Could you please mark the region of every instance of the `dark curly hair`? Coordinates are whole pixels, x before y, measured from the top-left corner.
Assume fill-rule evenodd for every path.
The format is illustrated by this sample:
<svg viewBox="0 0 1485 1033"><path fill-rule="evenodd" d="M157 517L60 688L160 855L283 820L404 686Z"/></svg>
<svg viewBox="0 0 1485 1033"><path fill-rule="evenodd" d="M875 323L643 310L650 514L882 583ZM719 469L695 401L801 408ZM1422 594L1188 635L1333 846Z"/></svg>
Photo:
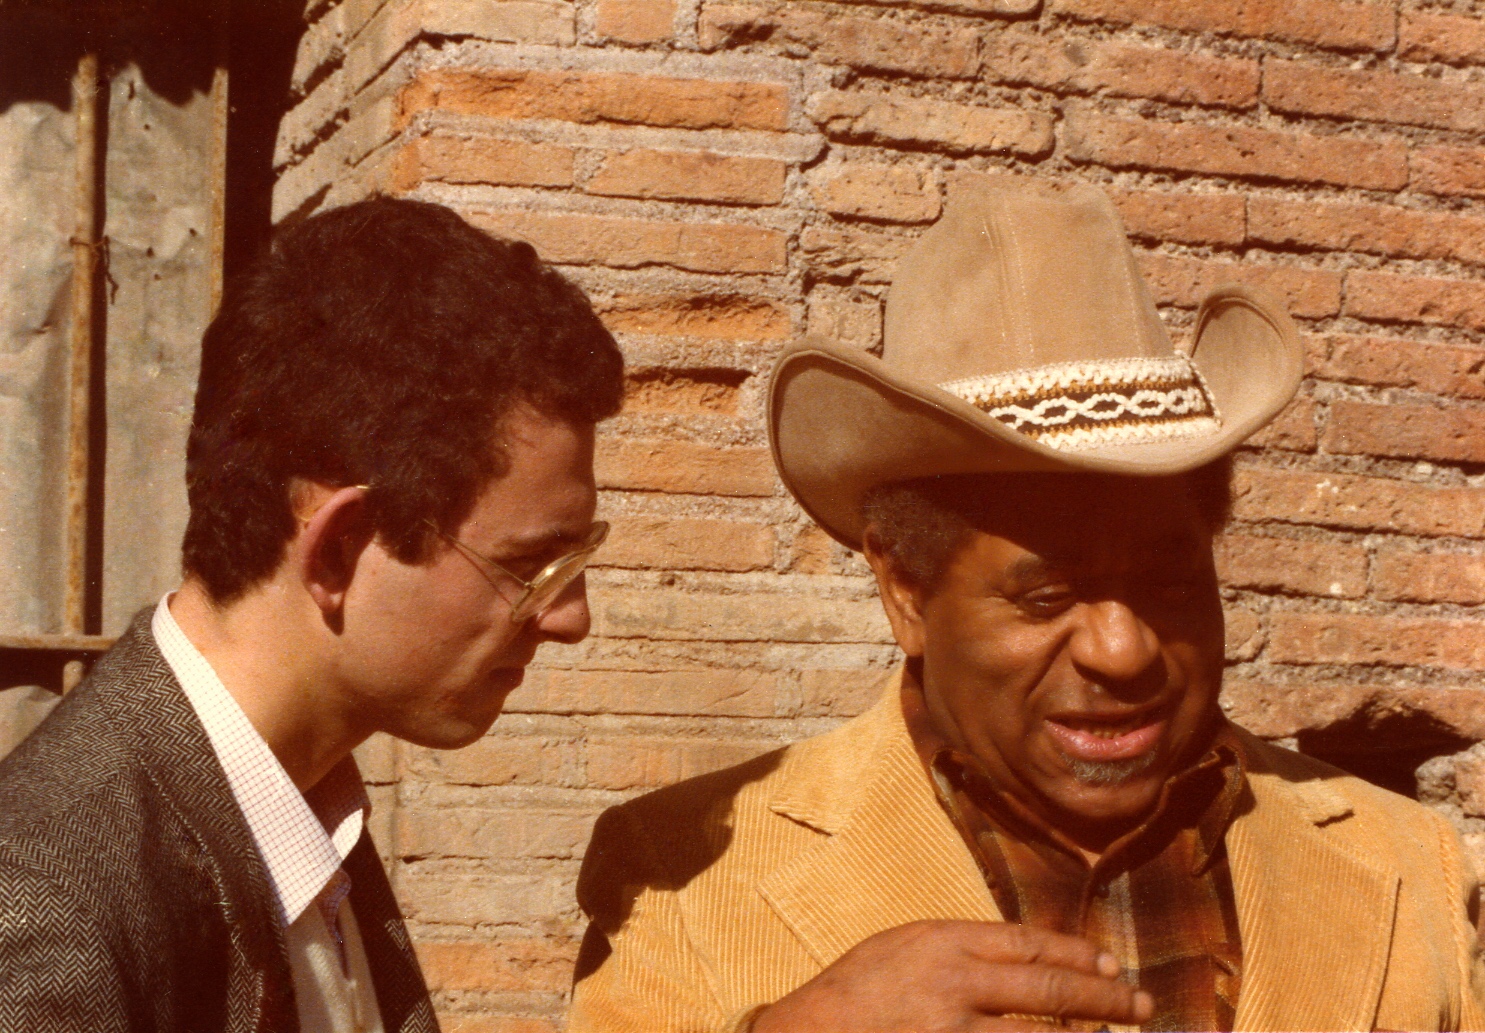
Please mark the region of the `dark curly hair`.
<svg viewBox="0 0 1485 1033"><path fill-rule="evenodd" d="M182 565L219 602L230 602L275 571L296 528L289 491L293 477L336 487L369 483L368 508L379 538L404 563L426 558L433 537L425 518L448 530L463 522L483 486L501 471L496 440L498 420L520 401L551 418L588 426L619 411L622 392L622 355L580 290L538 259L530 245L488 236L445 208L421 202L377 197L312 217L279 235L268 253L230 285L203 340L201 370L187 452L188 519Z"/></svg>
<svg viewBox="0 0 1485 1033"><path fill-rule="evenodd" d="M1089 475L1065 474L1011 474L971 474L922 478L888 483L871 489L862 500L862 514L871 535L875 537L896 569L908 580L931 593L936 591L943 573L969 531L986 526L995 503L1015 495L1018 483L1029 477L1073 477ZM1172 479L1183 480L1209 530L1216 533L1231 519L1231 457L1225 456Z"/></svg>

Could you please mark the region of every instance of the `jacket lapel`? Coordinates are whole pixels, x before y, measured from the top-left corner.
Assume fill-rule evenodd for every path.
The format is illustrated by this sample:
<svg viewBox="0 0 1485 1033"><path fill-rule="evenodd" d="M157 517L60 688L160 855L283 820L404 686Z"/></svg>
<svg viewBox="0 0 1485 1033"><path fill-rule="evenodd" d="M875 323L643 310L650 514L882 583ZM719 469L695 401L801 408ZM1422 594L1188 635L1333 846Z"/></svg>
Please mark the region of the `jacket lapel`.
<svg viewBox="0 0 1485 1033"><path fill-rule="evenodd" d="M140 612L116 647L100 663L91 680L111 683L108 696L99 702L113 710L118 721L133 730L144 770L196 839L198 862L215 889L215 900L227 927L233 959L228 968L228 1030L296 1029L297 1018L282 926L265 867L203 726L154 642L150 627L152 608Z"/></svg>
<svg viewBox="0 0 1485 1033"><path fill-rule="evenodd" d="M1247 1030L1309 1029L1370 1031L1376 1014L1389 955L1399 883L1397 873L1382 871L1331 841L1323 826L1346 820L1352 809L1343 796L1320 781L1291 781L1272 771L1250 771L1255 807L1232 824L1226 839L1232 873L1244 956L1243 984L1233 1028Z"/></svg>
<svg viewBox="0 0 1485 1033"><path fill-rule="evenodd" d="M439 1028L430 1003L425 983L402 918L381 863L368 834L364 833L346 862L346 870L351 879L351 904L355 912L386 1033L437 1033Z"/></svg>
<svg viewBox="0 0 1485 1033"><path fill-rule="evenodd" d="M851 737L836 736L786 770L770 807L777 814L828 833L817 846L760 880L760 892L822 967L868 936L907 922L928 919L1001 920L977 864L938 802L902 721L897 678L892 679L879 703L853 725Z"/></svg>

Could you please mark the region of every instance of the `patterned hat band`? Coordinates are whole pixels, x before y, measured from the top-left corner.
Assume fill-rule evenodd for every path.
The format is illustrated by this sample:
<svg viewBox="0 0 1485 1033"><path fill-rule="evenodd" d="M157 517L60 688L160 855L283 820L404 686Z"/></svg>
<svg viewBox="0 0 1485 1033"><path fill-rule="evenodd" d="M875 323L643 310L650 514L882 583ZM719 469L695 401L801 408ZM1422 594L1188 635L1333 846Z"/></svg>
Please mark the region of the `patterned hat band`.
<svg viewBox="0 0 1485 1033"><path fill-rule="evenodd" d="M1221 428L1221 416L1199 371L1186 355L1140 357L1060 363L953 381L940 386L1013 429L1049 447L1068 452L1114 444L1141 443L1211 435Z"/></svg>

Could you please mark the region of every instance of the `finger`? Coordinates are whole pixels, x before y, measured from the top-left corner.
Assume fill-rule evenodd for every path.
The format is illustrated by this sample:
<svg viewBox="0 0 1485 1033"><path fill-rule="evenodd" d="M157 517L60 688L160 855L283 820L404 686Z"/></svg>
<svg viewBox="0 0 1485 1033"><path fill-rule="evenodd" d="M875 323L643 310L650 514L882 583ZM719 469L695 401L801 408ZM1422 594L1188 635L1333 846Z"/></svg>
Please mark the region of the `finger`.
<svg viewBox="0 0 1485 1033"><path fill-rule="evenodd" d="M1030 926L1008 923L963 923L964 928L959 930L964 948L976 958L995 963L1022 964L1046 964L1111 978L1117 976L1121 970L1118 960L1087 939Z"/></svg>
<svg viewBox="0 0 1485 1033"><path fill-rule="evenodd" d="M1060 1021L1072 1018L1132 1024L1141 1023L1153 1013L1153 1002L1149 995L1121 981L1050 964L984 964L966 971L968 999L983 1012L996 1015L1015 1014L1050 1017Z"/></svg>

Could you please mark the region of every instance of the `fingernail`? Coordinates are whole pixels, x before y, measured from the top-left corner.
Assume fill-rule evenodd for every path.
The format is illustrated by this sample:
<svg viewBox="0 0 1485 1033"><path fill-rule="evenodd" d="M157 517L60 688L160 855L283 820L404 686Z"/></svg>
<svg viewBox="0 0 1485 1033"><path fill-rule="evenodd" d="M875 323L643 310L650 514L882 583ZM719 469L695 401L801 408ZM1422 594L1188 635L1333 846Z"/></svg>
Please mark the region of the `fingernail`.
<svg viewBox="0 0 1485 1033"><path fill-rule="evenodd" d="M1141 1022L1149 1019L1154 1014L1154 1004L1153 997L1146 991L1137 991L1134 996L1134 1006L1136 1017Z"/></svg>
<svg viewBox="0 0 1485 1033"><path fill-rule="evenodd" d="M1118 976L1121 971L1121 967L1117 959L1111 954L1104 952L1099 954L1096 963L1097 969L1100 975L1110 978Z"/></svg>

